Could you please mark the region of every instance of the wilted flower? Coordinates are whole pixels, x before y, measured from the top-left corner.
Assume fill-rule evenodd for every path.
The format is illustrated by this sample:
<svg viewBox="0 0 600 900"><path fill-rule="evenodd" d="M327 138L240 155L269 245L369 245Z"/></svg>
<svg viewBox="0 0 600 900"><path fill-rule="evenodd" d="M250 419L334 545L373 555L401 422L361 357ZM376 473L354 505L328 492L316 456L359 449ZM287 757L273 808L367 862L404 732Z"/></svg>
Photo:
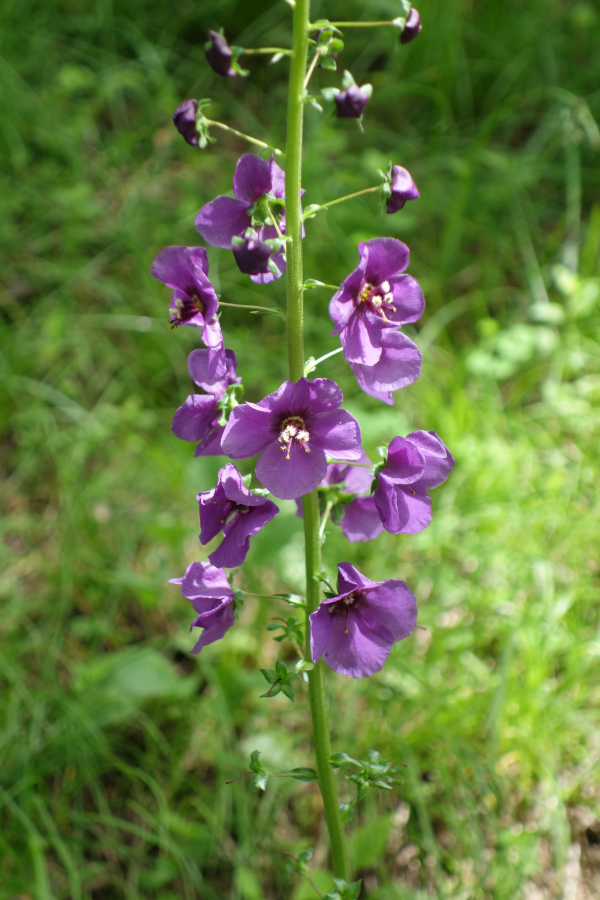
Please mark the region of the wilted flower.
<svg viewBox="0 0 600 900"><path fill-rule="evenodd" d="M428 526L432 518L431 503L428 491L444 483L455 464L454 457L434 431L415 431L405 438L395 437L389 444L386 463L377 476L378 482L373 497L385 529L391 533L418 533Z"/></svg>
<svg viewBox="0 0 600 900"><path fill-rule="evenodd" d="M172 431L180 439L191 442L199 442L194 456L218 455L222 453L221 440L224 430L224 424L218 424L224 411L222 399L230 386L239 384L241 380L236 374L236 357L232 350L224 350L225 364L225 371L219 380L214 380L210 374L210 350L198 349L190 353L188 359L188 370L193 381L208 393L190 395L182 406L177 409L172 421Z"/></svg>
<svg viewBox="0 0 600 900"><path fill-rule="evenodd" d="M225 453L233 459L244 458L262 453L256 465L256 476L277 498L292 499L314 491L325 475L327 469L326 452L341 460L357 460L362 454L360 429L357 420L346 411L339 409L344 396L336 383L328 379L317 379L313 381L303 378L296 382L286 381L276 391L257 403L245 403L232 411L222 439L222 446Z"/></svg>
<svg viewBox="0 0 600 900"><path fill-rule="evenodd" d="M255 493L246 487L241 475L233 464L228 464L219 471L217 486L210 491L202 492L197 495L201 527L200 540L203 545L208 543L223 530L224 538L219 547L209 555L209 560L213 565L229 567L241 566L244 561L250 547L250 537L254 535L280 511L277 505L260 494Z"/></svg>
<svg viewBox="0 0 600 900"><path fill-rule="evenodd" d="M400 37L401 44L406 44L415 39L422 29L421 17L419 13L415 8L411 8L404 27Z"/></svg>
<svg viewBox="0 0 600 900"><path fill-rule="evenodd" d="M311 655L315 663L322 657L328 666L339 673L356 678L366 677L381 670L394 643L408 636L415 629L417 614L416 599L404 581L388 580L381 582L372 582L349 563L340 563L338 567L338 595L322 602L314 613L309 616Z"/></svg>
<svg viewBox="0 0 600 900"><path fill-rule="evenodd" d="M197 614L190 627L190 631L196 626L205 629L191 652L197 654L205 646L223 637L226 632L234 623L233 603L234 595L223 570L215 567L206 562L193 562L188 567L184 576L180 578L171 579L170 583L181 585L182 596L190 600Z"/></svg>
<svg viewBox="0 0 600 900"><path fill-rule="evenodd" d="M237 74L235 69L231 64L231 60L234 55L223 35L211 30L209 32L210 42L207 43L205 53L207 61L213 70L218 74L228 77L233 77Z"/></svg>
<svg viewBox="0 0 600 900"><path fill-rule="evenodd" d="M391 170L391 175L389 188L391 193L386 203L386 213L392 214L402 209L407 201L417 199L421 196L411 175L408 170L398 165L394 165Z"/></svg>
<svg viewBox="0 0 600 900"><path fill-rule="evenodd" d="M285 174L271 156L269 163L254 154L244 154L237 163L233 181L234 198L221 195L202 207L196 218L196 228L204 239L214 246L229 249L233 248L233 238L245 239L247 229L254 226L258 241L276 240L279 236L274 225L265 223L271 222L270 213L277 219L280 231L285 234L285 219L283 212L285 193ZM270 256L271 264L266 272L251 275L252 280L258 283L266 283L280 277L285 270L284 254L281 249Z"/></svg>
<svg viewBox="0 0 600 900"><path fill-rule="evenodd" d="M410 275L402 274L409 264L409 248L395 238L378 238L359 244L360 264L343 282L340 289L333 297L329 306L329 314L335 325L332 334L339 334L346 361L373 367L382 357L382 334L388 330L395 330L401 325L414 322L422 315L425 305L423 294L416 280Z"/></svg>
<svg viewBox="0 0 600 900"><path fill-rule="evenodd" d="M209 265L206 250L201 247L169 246L160 251L151 265L151 275L175 290L170 305L170 315L171 327L182 325L189 325L201 328L201 337L206 346L213 352L210 358L212 367L211 377L217 378L224 374L225 364L223 349L223 338L219 321L217 317L218 301L214 288L208 278Z"/></svg>
<svg viewBox="0 0 600 900"><path fill-rule="evenodd" d="M400 331L387 330L382 332L380 340L381 356L374 365L368 366L357 363L349 363L361 389L366 393L390 405L394 403L391 392L413 383L420 375L422 360L422 355L414 342Z"/></svg>
<svg viewBox="0 0 600 900"><path fill-rule="evenodd" d="M187 99L174 111L173 120L178 132L183 136L187 143L194 146L198 146L199 142L199 135L196 126L196 120L198 105L197 99Z"/></svg>

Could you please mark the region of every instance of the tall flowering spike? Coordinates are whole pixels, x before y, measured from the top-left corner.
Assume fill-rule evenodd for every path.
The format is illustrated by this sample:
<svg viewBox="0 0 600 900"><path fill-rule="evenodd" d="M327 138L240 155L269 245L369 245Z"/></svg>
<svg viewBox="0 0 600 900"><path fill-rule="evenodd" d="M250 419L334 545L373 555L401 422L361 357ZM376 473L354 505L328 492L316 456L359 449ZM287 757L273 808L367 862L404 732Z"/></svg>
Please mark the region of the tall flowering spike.
<svg viewBox="0 0 600 900"><path fill-rule="evenodd" d="M373 367L381 359L383 350L382 337L385 332L419 319L425 308L424 296L416 280L411 275L403 274L409 263L409 248L395 238L379 238L359 243L360 264L343 282L339 290L333 297L329 306L329 314L336 326L331 334L339 334L346 361Z"/></svg>
<svg viewBox="0 0 600 900"><path fill-rule="evenodd" d="M269 163L254 154L244 154L237 163L233 183L234 198L220 195L200 209L195 222L197 230L206 241L214 246L229 249L233 249L233 238L244 240L247 229L254 226L258 242L279 238L275 225L263 223L271 220L267 210L271 208L278 221L280 232L285 235L285 217L282 212L285 195L285 174L271 156ZM284 253L281 249L269 256L272 265L267 266L268 271L250 275L255 283L266 283L281 277L285 269ZM241 259L247 259L243 253Z"/></svg>
<svg viewBox="0 0 600 900"><path fill-rule="evenodd" d="M315 612L309 616L311 655L315 663L322 657L328 666L339 673L354 678L367 677L381 670L394 643L407 637L416 627L417 607L415 598L405 582L397 580L377 582L370 581L349 563L340 563L338 567L338 595L321 603Z"/></svg>
<svg viewBox="0 0 600 900"><path fill-rule="evenodd" d="M206 58L210 66L217 74L227 77L235 77L237 73L231 62L234 55L223 35L211 30L209 34L210 41L207 43L205 52Z"/></svg>
<svg viewBox="0 0 600 900"><path fill-rule="evenodd" d="M378 482L373 497L384 528L391 533L418 533L428 526L432 518L431 503L428 491L444 483L455 464L453 456L434 431L415 431L405 438L396 437L390 442L386 464L377 476Z"/></svg>
<svg viewBox="0 0 600 900"><path fill-rule="evenodd" d="M225 350L225 374L216 382L211 376L210 350L198 349L191 352L188 358L188 370L193 381L208 393L190 395L182 406L177 409L172 421L172 431L179 439L191 442L199 442L194 456L218 455L222 453L221 440L225 426L219 424L222 414L222 406L219 402L231 385L239 384L241 380L236 374L236 357L232 350Z"/></svg>
<svg viewBox="0 0 600 900"><path fill-rule="evenodd" d="M391 392L405 387L414 382L420 375L422 360L422 355L415 343L400 331L387 330L382 333L380 341L381 356L374 365L368 366L357 363L349 363L362 391L390 405L394 403Z"/></svg>
<svg viewBox="0 0 600 900"><path fill-rule="evenodd" d="M206 250L201 247L169 246L160 251L151 265L151 275L174 290L170 306L170 315L171 327L182 325L189 325L201 328L201 338L211 352L212 376L218 379L225 371L225 361L221 328L217 317L218 301L214 288L208 278L209 265Z"/></svg>
<svg viewBox="0 0 600 900"><path fill-rule="evenodd" d="M223 570L215 567L206 562L193 562L188 567L184 576L180 578L171 579L170 583L181 585L182 595L190 601L197 614L190 627L190 632L195 626L205 629L191 652L197 654L204 647L223 637L226 632L234 623L233 603L234 595Z"/></svg>
<svg viewBox="0 0 600 900"><path fill-rule="evenodd" d="M387 214L392 214L402 209L407 201L418 199L420 195L416 185L409 171L398 165L394 165L391 170L389 189L390 195L386 203L386 210Z"/></svg>
<svg viewBox="0 0 600 900"><path fill-rule="evenodd" d="M340 407L344 396L336 383L328 379L317 379L313 381L303 378L296 382L287 381L257 404L248 402L233 410L222 439L223 450L231 458L236 459L261 454L256 466L256 476L267 489L280 499L292 499L314 491L325 476L327 468L326 453L342 460L358 460L362 453L360 428L355 418Z"/></svg>
<svg viewBox="0 0 600 900"><path fill-rule="evenodd" d="M407 18L406 23L400 37L401 44L405 44L409 43L416 38L422 29L421 17L419 13L415 8L411 8L410 12Z"/></svg>
<svg viewBox="0 0 600 900"><path fill-rule="evenodd" d="M276 504L253 492L245 486L241 475L233 464L228 464L219 472L217 486L211 490L197 494L201 526L200 541L205 545L223 530L224 538L218 549L209 555L210 562L215 566L234 567L242 565L249 550L251 536L257 534L264 525L277 515L279 509Z"/></svg>
<svg viewBox="0 0 600 900"><path fill-rule="evenodd" d="M187 99L176 109L173 115L173 120L176 127L187 143L193 146L198 146L199 142L199 135L196 126L196 119L198 107L198 101L195 99Z"/></svg>

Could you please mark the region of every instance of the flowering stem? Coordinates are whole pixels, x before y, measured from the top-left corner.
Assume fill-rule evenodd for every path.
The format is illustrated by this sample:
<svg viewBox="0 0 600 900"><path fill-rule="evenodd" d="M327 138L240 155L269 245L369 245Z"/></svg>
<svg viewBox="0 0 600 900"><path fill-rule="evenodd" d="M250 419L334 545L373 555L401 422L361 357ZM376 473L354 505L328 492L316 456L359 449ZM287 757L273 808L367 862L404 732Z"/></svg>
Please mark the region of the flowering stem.
<svg viewBox="0 0 600 900"><path fill-rule="evenodd" d="M301 195L304 95L304 84L308 48L310 0L296 0L294 5L293 54L291 60L288 102L286 184L287 285L287 337L289 372L290 381L298 381L304 374L302 222ZM331 752L324 675L324 664L321 659L309 674L309 695L319 782L330 839L334 873L336 877L349 881L350 875L345 837L340 814L334 771L330 765ZM305 537L307 622L306 635L306 658L311 660L308 615L315 611L321 599L320 583L317 577L321 572L321 542L319 534L319 512L317 491L302 497Z"/></svg>
<svg viewBox="0 0 600 900"><path fill-rule="evenodd" d="M312 207L309 212L304 214L303 219L310 218L322 210L362 195L379 190L380 185L378 185L373 187L367 188L333 200L320 205L316 208Z"/></svg>
<svg viewBox="0 0 600 900"><path fill-rule="evenodd" d="M211 126L217 127L236 135L244 139L250 143L265 149L272 150L274 154L281 156L284 155L282 151L258 139L241 132L221 122L207 118L205 121Z"/></svg>

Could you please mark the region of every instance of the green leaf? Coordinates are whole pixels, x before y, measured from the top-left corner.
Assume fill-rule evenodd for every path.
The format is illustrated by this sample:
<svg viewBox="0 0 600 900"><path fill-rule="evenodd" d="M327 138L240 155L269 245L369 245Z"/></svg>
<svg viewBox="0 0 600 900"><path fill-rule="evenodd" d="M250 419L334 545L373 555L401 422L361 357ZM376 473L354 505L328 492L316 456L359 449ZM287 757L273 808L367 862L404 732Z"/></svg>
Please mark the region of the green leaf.
<svg viewBox="0 0 600 900"><path fill-rule="evenodd" d="M275 669L278 678L283 678L287 676L288 672L285 663L278 658L275 664Z"/></svg>
<svg viewBox="0 0 600 900"><path fill-rule="evenodd" d="M349 756L347 753L342 752L333 754L330 759L330 765L334 768L340 767L346 769L355 768L362 772L364 768L363 763Z"/></svg>
<svg viewBox="0 0 600 900"><path fill-rule="evenodd" d="M271 684L275 683L279 678L279 677L275 670L262 668L260 670L267 682Z"/></svg>
<svg viewBox="0 0 600 900"><path fill-rule="evenodd" d="M306 767L299 767L289 770L281 773L302 781L307 782L313 782L318 781L318 775L314 769Z"/></svg>
<svg viewBox="0 0 600 900"><path fill-rule="evenodd" d="M268 773L263 768L253 776L252 781L253 785L256 790L265 791L267 785L269 777Z"/></svg>
<svg viewBox="0 0 600 900"><path fill-rule="evenodd" d="M295 699L295 691L293 686L291 682L281 683L281 692L286 696L293 702Z"/></svg>

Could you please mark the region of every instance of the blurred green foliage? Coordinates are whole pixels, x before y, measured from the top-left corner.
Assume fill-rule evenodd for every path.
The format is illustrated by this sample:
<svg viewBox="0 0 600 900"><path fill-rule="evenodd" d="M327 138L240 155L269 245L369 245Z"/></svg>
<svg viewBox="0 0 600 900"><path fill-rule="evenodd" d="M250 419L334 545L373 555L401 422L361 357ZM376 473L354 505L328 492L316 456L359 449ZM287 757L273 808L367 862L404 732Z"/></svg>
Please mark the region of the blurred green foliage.
<svg viewBox="0 0 600 900"><path fill-rule="evenodd" d="M314 784L274 777L259 797L242 778L254 749L271 772L312 764L304 685L293 705L284 697L262 702L263 668L294 653L265 629L290 607L249 599L227 638L191 658L190 607L166 581L211 550L199 546L195 493L213 486L220 460L199 460L169 432L170 416L191 390L185 359L198 340L194 329L167 330L168 291L148 274L150 261L164 245L199 243L192 221L200 205L230 187L236 158L249 147L223 133L203 154L186 145L172 128L171 113L185 96L212 97L211 115L282 147L285 133L286 62L251 61L249 79L219 80L203 60L206 30L221 25L236 45L289 45L290 9L286 3L183 1L174 7L149 0L62 0L54 4L7 0L0 9L1 295L2 557L0 795L0 899L9 900L147 898L313 899L310 882L286 875L287 856L314 845L309 876L324 894L331 886L318 792ZM335 207L307 223L306 276L335 284L356 264L356 240L388 234L407 240L429 307L415 334L425 356L422 377L388 408L361 394L339 355L317 371L340 382L372 456L378 442L414 428L434 428L455 453L458 467L435 497L435 519L425 533L348 546L331 526L324 549L329 575L344 558L373 578L404 577L418 595L422 630L395 647L382 673L360 682L330 676L334 749L362 758L371 747L407 764L401 789L364 800L348 829L364 895L376 899L560 897L569 844L581 841L584 880L596 895L600 806L598 719L600 696L598 438L600 427L600 173L598 155L600 10L593 2L422 0L423 33L405 48L388 29L347 31L340 66L375 85L364 132L307 108L305 203L320 202L368 186L391 159L411 169L422 197L393 217L381 216L375 196ZM286 374L282 321L226 309L222 326L252 400L277 386ZM237 583L257 593L303 589L301 526L292 503L284 503L276 524L257 537ZM209 248L211 276L224 300L285 306L284 283L258 288L238 273L229 253ZM325 290L307 292L307 356L333 350ZM395 0L313 2L313 16L389 18L399 14ZM314 87L338 84L340 72L321 71Z"/></svg>

